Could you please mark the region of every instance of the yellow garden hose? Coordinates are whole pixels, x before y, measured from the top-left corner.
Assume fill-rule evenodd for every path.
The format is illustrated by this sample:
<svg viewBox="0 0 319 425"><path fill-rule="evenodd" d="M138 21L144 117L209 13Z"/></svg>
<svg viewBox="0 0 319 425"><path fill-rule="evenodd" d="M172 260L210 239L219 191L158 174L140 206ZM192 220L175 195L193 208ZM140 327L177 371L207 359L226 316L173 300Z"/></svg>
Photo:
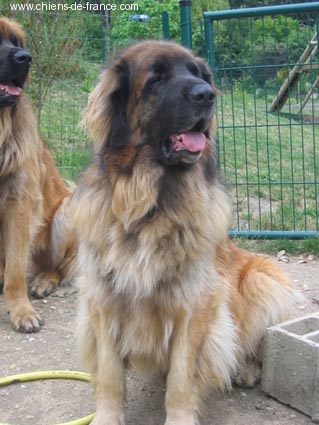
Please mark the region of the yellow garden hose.
<svg viewBox="0 0 319 425"><path fill-rule="evenodd" d="M5 386L16 383L32 381L38 380L55 379L68 379L85 381L90 382L90 375L86 373L74 371L41 371L39 372L34 372L14 375L7 377L0 377L0 387ZM58 425L88 425L92 420L95 414L92 414L85 417L72 421L61 424L55 424ZM0 425L8 425L10 424L0 423Z"/></svg>

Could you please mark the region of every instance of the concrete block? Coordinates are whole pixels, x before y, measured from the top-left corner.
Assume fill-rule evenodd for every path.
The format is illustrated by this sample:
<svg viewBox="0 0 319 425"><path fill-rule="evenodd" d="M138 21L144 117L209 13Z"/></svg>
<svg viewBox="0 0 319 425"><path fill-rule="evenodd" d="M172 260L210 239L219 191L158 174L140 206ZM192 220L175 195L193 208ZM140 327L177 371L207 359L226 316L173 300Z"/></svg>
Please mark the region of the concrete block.
<svg viewBox="0 0 319 425"><path fill-rule="evenodd" d="M265 343L262 383L263 389L273 397L284 403L289 405L310 416L313 421L319 422L319 313L315 313L271 327L267 331Z"/></svg>

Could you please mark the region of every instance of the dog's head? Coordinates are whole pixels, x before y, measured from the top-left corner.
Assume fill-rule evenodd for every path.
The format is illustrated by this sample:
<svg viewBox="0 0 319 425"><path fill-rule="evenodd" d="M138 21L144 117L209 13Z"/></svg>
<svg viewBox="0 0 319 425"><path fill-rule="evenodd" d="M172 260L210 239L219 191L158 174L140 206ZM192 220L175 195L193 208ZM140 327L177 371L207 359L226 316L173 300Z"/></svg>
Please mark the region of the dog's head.
<svg viewBox="0 0 319 425"><path fill-rule="evenodd" d="M21 27L16 23L6 18L0 18L0 108L16 105L15 104L21 93L21 89L24 85L27 79L32 58L29 52L24 48L25 44L25 36Z"/></svg>
<svg viewBox="0 0 319 425"><path fill-rule="evenodd" d="M188 166L197 162L206 148L211 122L214 112L216 91L212 82L212 75L204 61L196 57L188 50L176 44L159 41L146 41L129 48L115 64L103 72L99 83L91 95L86 111L85 119L100 152L122 152L121 157L124 162L123 152L134 152L131 157L146 146L152 146L153 160L165 167Z"/></svg>

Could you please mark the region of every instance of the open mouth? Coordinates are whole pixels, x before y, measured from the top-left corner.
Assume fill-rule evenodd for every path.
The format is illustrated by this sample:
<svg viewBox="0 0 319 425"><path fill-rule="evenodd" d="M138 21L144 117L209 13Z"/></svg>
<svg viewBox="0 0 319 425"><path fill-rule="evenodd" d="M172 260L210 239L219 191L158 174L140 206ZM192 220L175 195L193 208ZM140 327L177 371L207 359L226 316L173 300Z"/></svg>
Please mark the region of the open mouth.
<svg viewBox="0 0 319 425"><path fill-rule="evenodd" d="M198 132L185 132L187 133L175 134L169 137L168 142L169 147L172 153L173 152L186 151L192 153L199 153L203 151L206 145L206 137L204 133Z"/></svg>
<svg viewBox="0 0 319 425"><path fill-rule="evenodd" d="M17 86L12 83L7 84L1 83L0 84L0 97L7 96L19 96L21 93L21 87Z"/></svg>
<svg viewBox="0 0 319 425"><path fill-rule="evenodd" d="M174 165L180 163L184 163L191 164L196 162L199 158L206 145L206 135L202 132L188 131L190 132L185 132L171 135L165 142L162 147L162 152L167 166L168 165Z"/></svg>
<svg viewBox="0 0 319 425"><path fill-rule="evenodd" d="M22 88L20 85L13 81L14 82L0 82L0 108L9 107L15 106L20 95L22 90Z"/></svg>
<svg viewBox="0 0 319 425"><path fill-rule="evenodd" d="M170 135L162 145L162 154L166 165L175 165L179 163L183 163L190 164L194 163L198 160L206 146L207 140L207 123L205 120L200 120L192 129Z"/></svg>

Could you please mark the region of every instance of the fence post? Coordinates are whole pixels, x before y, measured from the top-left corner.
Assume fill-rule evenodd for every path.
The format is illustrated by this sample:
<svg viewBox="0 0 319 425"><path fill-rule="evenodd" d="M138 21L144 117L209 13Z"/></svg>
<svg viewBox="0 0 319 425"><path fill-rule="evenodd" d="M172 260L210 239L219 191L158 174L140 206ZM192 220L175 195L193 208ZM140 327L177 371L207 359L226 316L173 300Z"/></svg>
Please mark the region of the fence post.
<svg viewBox="0 0 319 425"><path fill-rule="evenodd" d="M192 32L191 11L191 0L180 0L179 4L180 8L181 26L181 41L183 46L190 48L192 48Z"/></svg>
<svg viewBox="0 0 319 425"><path fill-rule="evenodd" d="M214 48L214 42L213 37L214 39L213 30L213 23L210 18L205 15L205 12L204 14L204 25L205 43L206 57L211 68L212 69L216 68L215 67Z"/></svg>
<svg viewBox="0 0 319 425"><path fill-rule="evenodd" d="M167 11L163 11L162 14L162 21L163 37L165 40L169 40L170 38L170 33L169 20L169 16Z"/></svg>

